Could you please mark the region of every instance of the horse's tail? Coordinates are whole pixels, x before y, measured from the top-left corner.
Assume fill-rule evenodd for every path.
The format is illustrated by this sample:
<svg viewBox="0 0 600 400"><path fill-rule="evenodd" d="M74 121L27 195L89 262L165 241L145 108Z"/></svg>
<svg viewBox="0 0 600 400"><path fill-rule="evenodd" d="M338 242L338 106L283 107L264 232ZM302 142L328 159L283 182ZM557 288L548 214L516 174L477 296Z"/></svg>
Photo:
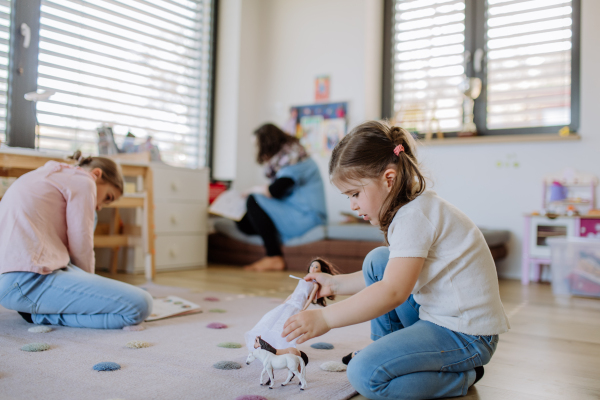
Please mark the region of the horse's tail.
<svg viewBox="0 0 600 400"><path fill-rule="evenodd" d="M301 367L300 374L303 379L304 381L305 379L305 372L306 364L303 358L304 357L300 357L300 365ZM305 356L306 356L303 352L302 354Z"/></svg>
<svg viewBox="0 0 600 400"><path fill-rule="evenodd" d="M308 365L309 361L308 356L302 351L300 351L301 355L302 360L303 359L305 366Z"/></svg>

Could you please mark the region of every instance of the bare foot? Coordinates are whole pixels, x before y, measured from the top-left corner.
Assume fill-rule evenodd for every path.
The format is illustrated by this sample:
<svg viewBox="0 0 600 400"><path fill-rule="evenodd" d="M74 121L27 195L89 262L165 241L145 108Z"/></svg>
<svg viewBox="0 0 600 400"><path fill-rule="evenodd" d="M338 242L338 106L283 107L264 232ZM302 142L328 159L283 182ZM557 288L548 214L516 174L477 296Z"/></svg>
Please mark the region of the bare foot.
<svg viewBox="0 0 600 400"><path fill-rule="evenodd" d="M244 267L244 270L261 272L268 271L283 271L285 268L285 262L283 257L279 256L275 256L271 257L265 257L249 265Z"/></svg>

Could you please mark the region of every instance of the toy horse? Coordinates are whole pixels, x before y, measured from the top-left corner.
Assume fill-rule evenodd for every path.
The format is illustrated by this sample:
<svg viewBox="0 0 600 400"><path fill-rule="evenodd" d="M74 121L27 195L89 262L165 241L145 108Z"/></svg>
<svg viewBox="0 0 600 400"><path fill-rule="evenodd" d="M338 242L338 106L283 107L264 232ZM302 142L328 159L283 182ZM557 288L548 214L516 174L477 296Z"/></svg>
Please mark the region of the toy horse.
<svg viewBox="0 0 600 400"><path fill-rule="evenodd" d="M247 356L246 364L248 365L256 359L258 359L262 362L263 366L259 382L262 387L263 383L263 376L266 371L270 379L270 384L269 389L273 389L275 383L273 370L287 368L288 370L288 377L282 385L283 386L287 385L295 375L298 375L300 382L300 389L304 390L307 384L305 377L305 364L301 357L290 354L276 355L264 349L259 348L254 350Z"/></svg>
<svg viewBox="0 0 600 400"><path fill-rule="evenodd" d="M261 336L257 336L254 343L254 349L261 348L270 352L276 355L290 354L298 356L302 358L306 366L309 362L308 356L304 352L297 349L293 347L289 347L284 349L276 349L268 343L261 338Z"/></svg>

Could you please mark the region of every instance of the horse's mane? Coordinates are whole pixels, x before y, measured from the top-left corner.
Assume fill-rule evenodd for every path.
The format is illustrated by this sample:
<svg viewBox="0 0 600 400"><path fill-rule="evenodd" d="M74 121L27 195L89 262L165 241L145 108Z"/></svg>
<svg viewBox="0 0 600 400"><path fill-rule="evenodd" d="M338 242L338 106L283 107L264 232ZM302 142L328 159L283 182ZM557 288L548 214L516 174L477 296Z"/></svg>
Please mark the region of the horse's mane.
<svg viewBox="0 0 600 400"><path fill-rule="evenodd" d="M261 349L268 351L274 354L276 354L276 349L270 345L270 344L265 341L264 341L260 336L258 337Z"/></svg>

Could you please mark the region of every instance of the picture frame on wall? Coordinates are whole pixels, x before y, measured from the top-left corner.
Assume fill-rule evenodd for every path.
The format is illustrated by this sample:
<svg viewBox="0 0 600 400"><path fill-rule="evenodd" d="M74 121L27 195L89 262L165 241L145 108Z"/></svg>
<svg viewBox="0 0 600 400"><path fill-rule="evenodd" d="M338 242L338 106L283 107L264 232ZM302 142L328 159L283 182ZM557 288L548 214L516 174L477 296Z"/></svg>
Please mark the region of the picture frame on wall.
<svg viewBox="0 0 600 400"><path fill-rule="evenodd" d="M323 156L329 155L337 143L344 137L347 132L347 120L348 102L337 102L333 103L316 104L300 106L294 106L290 108L290 115L288 120L284 126L284 130L288 133L300 139L301 144L312 154L319 154Z"/></svg>

